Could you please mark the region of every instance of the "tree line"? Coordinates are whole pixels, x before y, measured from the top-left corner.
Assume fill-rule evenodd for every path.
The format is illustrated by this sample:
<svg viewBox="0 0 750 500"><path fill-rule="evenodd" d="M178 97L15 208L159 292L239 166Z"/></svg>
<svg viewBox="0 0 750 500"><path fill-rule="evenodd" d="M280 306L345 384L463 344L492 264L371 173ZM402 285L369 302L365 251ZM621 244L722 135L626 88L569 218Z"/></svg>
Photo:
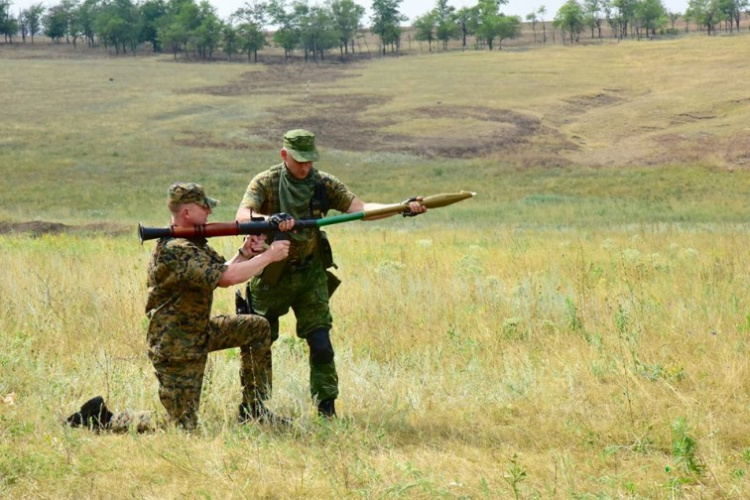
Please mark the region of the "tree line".
<svg viewBox="0 0 750 500"><path fill-rule="evenodd" d="M169 52L208 60L219 50L230 60L242 54L257 62L259 52L272 44L283 49L285 58L299 52L305 60L318 60L337 49L342 60L355 52L355 41L363 38L366 29L379 40L378 53L399 53L406 18L400 11L402 0L372 0L368 27L364 26L365 8L351 0L326 0L320 5L304 0L250 0L224 20L220 19L215 8L206 0L63 0L50 8L38 3L13 15L12 0L0 0L0 31L6 43L13 43L18 37L33 44L35 35L43 34L56 43L84 43L92 47L100 45L117 54L134 53L148 43L154 52ZM568 0L556 13L551 24L569 43L576 43L583 31L590 30L592 38L606 36L602 33L608 26L614 38L650 37L659 31L671 33L680 14L668 12L661 0ZM504 40L521 36L521 17L506 15L500 10L509 0L478 0L476 5L457 9L445 0L436 0L435 7L413 20L412 31L417 40L427 42L430 52L434 41L446 49L450 40L459 40L464 49L473 38L474 48L500 49ZM742 14L747 14L749 0L691 0L683 18L711 34L720 26L738 30ZM546 8L542 6L525 16L537 39L537 25L541 26L542 44L547 42Z"/></svg>
<svg viewBox="0 0 750 500"><path fill-rule="evenodd" d="M580 34L588 29L591 33L591 38L602 38L604 29L608 26L612 36L620 39L650 37L660 32L668 34L676 34L675 22L682 16L688 28L692 21L699 30L705 30L710 35L715 32L718 26L724 26L727 31L739 30L742 14L750 15L750 0L689 0L688 7L684 14L669 12L664 6L661 0L584 0L580 2L576 0L569 0L558 11L552 24L572 43L578 41ZM526 19L534 24L538 21L538 11L528 15Z"/></svg>
<svg viewBox="0 0 750 500"><path fill-rule="evenodd" d="M85 43L91 47L102 45L117 54L135 53L143 44L149 44L155 52L171 51L208 60L219 49L230 59L242 53L257 62L258 52L272 44L283 49L286 58L299 51L306 60L324 59L329 52L338 49L340 57L344 58L355 51L355 41L367 29L380 40L378 51L383 54L399 51L403 32L402 24L409 19L399 11L402 0L372 0L369 27L364 26L365 8L351 0L327 0L322 4L312 4L307 0L251 0L225 20L220 19L215 8L206 0L64 0L48 8L38 2L14 16L11 11L12 0L0 0L0 30L6 43L12 43L18 37L33 44L35 35L43 34L56 43ZM443 0L438 0L437 5L431 12L439 13L438 39L445 40L462 36L465 44L467 35L473 34L491 50L495 40L517 35L520 18L502 15L500 8L508 0L480 0L476 6L462 9L458 13Z"/></svg>

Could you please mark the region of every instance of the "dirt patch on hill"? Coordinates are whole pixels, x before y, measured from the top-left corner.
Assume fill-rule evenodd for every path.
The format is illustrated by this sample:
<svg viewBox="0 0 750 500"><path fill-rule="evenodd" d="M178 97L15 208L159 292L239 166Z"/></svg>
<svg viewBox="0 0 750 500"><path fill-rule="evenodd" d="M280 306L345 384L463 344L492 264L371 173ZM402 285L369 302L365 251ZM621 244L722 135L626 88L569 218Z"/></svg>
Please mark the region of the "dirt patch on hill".
<svg viewBox="0 0 750 500"><path fill-rule="evenodd" d="M388 102L386 98L368 95L352 95L321 98L313 98L305 101L304 111L304 116L297 115L292 119L279 119L270 127L248 127L251 134L275 141L289 128L303 127L321 131L319 140L326 146L347 151L408 153L425 157L467 158L491 156L501 153L510 153L534 141L544 140L550 144L550 152L574 147L554 130L544 126L538 118L505 109L437 105L417 108L400 114L380 115L376 113L369 114L367 120L363 120L363 113L374 110ZM429 130L416 135L394 132L407 128L404 124L416 120L430 121L435 132ZM291 116L290 108L273 109L279 116ZM450 120L452 130L446 130L439 127L440 120ZM462 125L454 127L457 120Z"/></svg>
<svg viewBox="0 0 750 500"><path fill-rule="evenodd" d="M291 104L269 108L269 113L275 117L272 121L246 127L250 140L233 139L229 141L215 136L210 130L187 130L183 136L174 140L175 144L188 147L248 150L264 150L278 147L279 139L287 129L304 128L316 131L320 145L345 151L406 153L428 158L470 158L503 155L510 162L512 155L528 155L529 145L542 145L543 154L528 161L537 164L559 164L568 162L558 156L564 150L575 150L577 146L555 129L544 125L540 118L511 110L437 104L388 114L378 111L391 101L390 97L361 93L327 95L311 92L323 84L357 76L357 63L343 65L275 65L244 73L240 79L225 85L190 89L189 92L223 96L278 94L281 88L293 98ZM423 123L424 127L413 127L415 121ZM594 96L593 101L602 101L602 97Z"/></svg>
<svg viewBox="0 0 750 500"><path fill-rule="evenodd" d="M175 144L188 147L251 150L262 150L278 147L279 138L289 129L304 128L316 131L319 142L327 147L346 151L407 153L423 157L470 158L519 153L532 144L544 144L544 153L553 158L561 151L576 149L575 145L556 130L542 124L539 118L511 110L479 107L464 107L438 104L390 114L378 113L379 109L391 101L389 97L360 93L336 95L312 95L304 91L291 104L268 109L275 118L272 122L248 126L247 131L253 141L223 140L213 135L211 131L185 131L185 137L175 139ZM272 68L264 72L248 74L246 82L238 82L228 86L199 89L217 95L237 95L250 92L278 92L279 86L302 85L305 81L305 70L291 76L287 68ZM334 68L323 68L311 72L318 82L344 77L344 73ZM426 130L413 135L409 129L415 120L429 124ZM551 163L565 162L559 158Z"/></svg>
<svg viewBox="0 0 750 500"><path fill-rule="evenodd" d="M294 88L301 94L309 93L312 85L334 82L341 79L360 76L351 70L357 66L352 64L346 66L340 65L289 64L264 66L264 70L246 72L238 80L225 85L200 87L187 90L183 93L196 93L220 96L232 96L270 94L278 94L279 90Z"/></svg>
<svg viewBox="0 0 750 500"><path fill-rule="evenodd" d="M24 234L36 237L49 234L53 235L66 233L81 234L95 233L114 236L127 234L133 231L132 227L118 225L111 223L101 223L78 225L68 225L55 222L37 221L33 221L13 223L0 221L0 235L15 234Z"/></svg>

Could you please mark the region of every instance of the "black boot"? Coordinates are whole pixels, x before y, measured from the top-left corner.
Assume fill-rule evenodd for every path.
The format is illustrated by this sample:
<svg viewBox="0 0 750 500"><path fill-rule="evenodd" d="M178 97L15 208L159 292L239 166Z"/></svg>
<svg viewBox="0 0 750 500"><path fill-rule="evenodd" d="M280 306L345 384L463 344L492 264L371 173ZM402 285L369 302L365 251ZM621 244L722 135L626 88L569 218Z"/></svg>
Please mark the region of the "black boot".
<svg viewBox="0 0 750 500"><path fill-rule="evenodd" d="M87 427L96 430L104 429L108 427L113 415L107 408L102 397L97 396L84 403L79 411L73 414L66 419L67 424L73 427Z"/></svg>
<svg viewBox="0 0 750 500"><path fill-rule="evenodd" d="M318 402L318 414L325 418L336 418L335 403L335 399L329 399Z"/></svg>
<svg viewBox="0 0 750 500"><path fill-rule="evenodd" d="M279 416L268 410L262 402L249 404L245 403L240 403L239 410L238 421L240 424L253 423L269 424L278 426L287 427L292 425L292 420Z"/></svg>

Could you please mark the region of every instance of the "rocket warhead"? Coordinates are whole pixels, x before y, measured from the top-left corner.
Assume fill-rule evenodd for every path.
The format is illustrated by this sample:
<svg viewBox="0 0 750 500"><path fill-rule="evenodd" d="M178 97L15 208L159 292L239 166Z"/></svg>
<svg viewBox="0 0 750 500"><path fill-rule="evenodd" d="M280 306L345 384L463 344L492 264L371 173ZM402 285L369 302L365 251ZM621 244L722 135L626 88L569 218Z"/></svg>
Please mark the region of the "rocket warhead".
<svg viewBox="0 0 750 500"><path fill-rule="evenodd" d="M457 193L444 193L425 197L421 202L422 205L428 208L437 208L447 206L472 197L477 193L463 190Z"/></svg>
<svg viewBox="0 0 750 500"><path fill-rule="evenodd" d="M437 208L447 206L472 197L477 193L463 190L457 193L443 193L424 197L419 203L428 208ZM365 211L363 219L367 220L376 217L397 213L402 213L408 210L408 200L400 203L389 205L374 209Z"/></svg>

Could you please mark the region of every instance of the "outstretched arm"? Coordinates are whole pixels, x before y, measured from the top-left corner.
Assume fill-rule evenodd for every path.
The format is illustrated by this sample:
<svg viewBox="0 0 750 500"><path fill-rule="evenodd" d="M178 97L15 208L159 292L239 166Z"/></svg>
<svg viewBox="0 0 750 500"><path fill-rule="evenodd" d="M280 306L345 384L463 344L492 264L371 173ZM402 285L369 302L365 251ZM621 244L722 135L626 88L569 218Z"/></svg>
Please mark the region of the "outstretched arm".
<svg viewBox="0 0 750 500"><path fill-rule="evenodd" d="M389 206L386 204L369 202L365 202L355 196L346 212L347 213L354 213L377 209L382 207ZM419 203L423 198L420 196L413 199L416 201L411 201L408 206L410 211L414 214L421 214L427 211L427 208ZM374 220L389 217L397 213L393 213L373 217L369 217L365 220Z"/></svg>

